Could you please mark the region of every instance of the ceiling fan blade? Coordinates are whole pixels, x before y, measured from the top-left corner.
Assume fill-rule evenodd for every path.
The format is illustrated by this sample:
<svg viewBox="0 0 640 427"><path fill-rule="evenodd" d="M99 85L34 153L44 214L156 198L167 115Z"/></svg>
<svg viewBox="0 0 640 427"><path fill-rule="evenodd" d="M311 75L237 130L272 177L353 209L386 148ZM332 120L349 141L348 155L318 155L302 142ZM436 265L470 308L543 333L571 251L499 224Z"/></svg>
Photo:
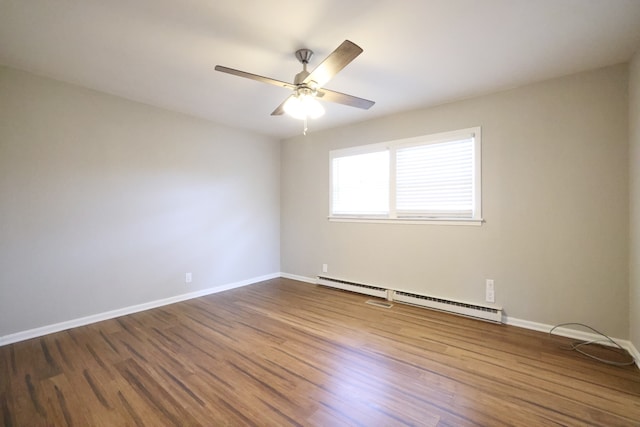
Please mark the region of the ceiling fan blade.
<svg viewBox="0 0 640 427"><path fill-rule="evenodd" d="M283 115L285 113L284 109L284 105L287 101L287 100L293 96L294 95L291 95L285 99L271 114L273 116L279 115Z"/></svg>
<svg viewBox="0 0 640 427"><path fill-rule="evenodd" d="M341 104L363 109L368 109L373 106L376 102L346 94L325 89L318 90L318 98L327 101Z"/></svg>
<svg viewBox="0 0 640 427"><path fill-rule="evenodd" d="M316 87L321 87L325 84L336 74L363 52L364 50L349 40L346 40L335 50L320 64L304 79L303 84L309 84L315 82Z"/></svg>
<svg viewBox="0 0 640 427"><path fill-rule="evenodd" d="M297 87L294 85L289 83L266 77L230 68L218 65L216 65L214 70L238 76L254 80L265 83L287 88L291 89L295 89Z"/></svg>

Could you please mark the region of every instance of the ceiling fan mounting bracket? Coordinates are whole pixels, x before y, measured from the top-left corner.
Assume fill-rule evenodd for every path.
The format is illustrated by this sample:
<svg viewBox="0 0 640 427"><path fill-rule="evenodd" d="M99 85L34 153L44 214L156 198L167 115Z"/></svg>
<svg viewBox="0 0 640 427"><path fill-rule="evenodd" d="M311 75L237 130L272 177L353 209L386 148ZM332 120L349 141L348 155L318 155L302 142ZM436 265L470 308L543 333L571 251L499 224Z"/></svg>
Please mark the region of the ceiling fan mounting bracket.
<svg viewBox="0 0 640 427"><path fill-rule="evenodd" d="M309 49L300 49L296 51L295 55L298 60L303 64L305 65L309 63L309 61L313 54L313 51Z"/></svg>

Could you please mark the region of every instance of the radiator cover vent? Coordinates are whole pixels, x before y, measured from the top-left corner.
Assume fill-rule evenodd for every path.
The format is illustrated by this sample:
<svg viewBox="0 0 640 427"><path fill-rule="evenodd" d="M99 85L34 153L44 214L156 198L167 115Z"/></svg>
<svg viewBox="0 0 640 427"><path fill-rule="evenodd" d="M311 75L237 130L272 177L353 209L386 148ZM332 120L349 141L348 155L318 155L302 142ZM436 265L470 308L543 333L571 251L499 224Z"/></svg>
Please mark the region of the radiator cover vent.
<svg viewBox="0 0 640 427"><path fill-rule="evenodd" d="M317 281L318 284L382 298L392 301L400 302L438 310L497 323L502 323L502 309L498 307L492 307L441 298L374 286L333 278L322 276L318 276Z"/></svg>
<svg viewBox="0 0 640 427"><path fill-rule="evenodd" d="M387 290L384 288L363 284L328 277L318 276L317 284L318 284L350 291L367 295L383 298L387 298Z"/></svg>

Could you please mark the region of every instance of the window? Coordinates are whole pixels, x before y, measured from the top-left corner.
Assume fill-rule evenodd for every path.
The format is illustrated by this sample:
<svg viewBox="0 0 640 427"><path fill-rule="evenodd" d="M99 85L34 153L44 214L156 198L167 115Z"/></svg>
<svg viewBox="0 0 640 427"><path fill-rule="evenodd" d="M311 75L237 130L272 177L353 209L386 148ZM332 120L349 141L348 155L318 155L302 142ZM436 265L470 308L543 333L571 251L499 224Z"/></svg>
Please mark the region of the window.
<svg viewBox="0 0 640 427"><path fill-rule="evenodd" d="M358 154L334 158L332 165L332 174L334 185L333 213L344 215L387 215L389 204L389 154L387 150Z"/></svg>
<svg viewBox="0 0 640 427"><path fill-rule="evenodd" d="M481 136L479 127L450 132L346 149L330 151L331 180L330 215L331 220L422 222L481 223L481 193L480 172Z"/></svg>

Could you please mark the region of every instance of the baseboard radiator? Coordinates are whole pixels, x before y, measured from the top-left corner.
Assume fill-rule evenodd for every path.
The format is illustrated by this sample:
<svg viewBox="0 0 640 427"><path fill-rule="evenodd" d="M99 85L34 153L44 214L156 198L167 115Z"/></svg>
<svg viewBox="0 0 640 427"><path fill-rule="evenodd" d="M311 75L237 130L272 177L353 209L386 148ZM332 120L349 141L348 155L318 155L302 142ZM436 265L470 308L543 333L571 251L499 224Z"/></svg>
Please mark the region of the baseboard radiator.
<svg viewBox="0 0 640 427"><path fill-rule="evenodd" d="M387 298L388 294L387 289L364 284L361 284L328 277L318 276L318 284L331 287L363 294L383 298Z"/></svg>
<svg viewBox="0 0 640 427"><path fill-rule="evenodd" d="M471 317L496 323L502 323L502 309L498 307L491 307L457 301L412 293L348 281L322 276L317 276L317 283L321 285L386 299L392 301L409 304L452 313L468 317Z"/></svg>

